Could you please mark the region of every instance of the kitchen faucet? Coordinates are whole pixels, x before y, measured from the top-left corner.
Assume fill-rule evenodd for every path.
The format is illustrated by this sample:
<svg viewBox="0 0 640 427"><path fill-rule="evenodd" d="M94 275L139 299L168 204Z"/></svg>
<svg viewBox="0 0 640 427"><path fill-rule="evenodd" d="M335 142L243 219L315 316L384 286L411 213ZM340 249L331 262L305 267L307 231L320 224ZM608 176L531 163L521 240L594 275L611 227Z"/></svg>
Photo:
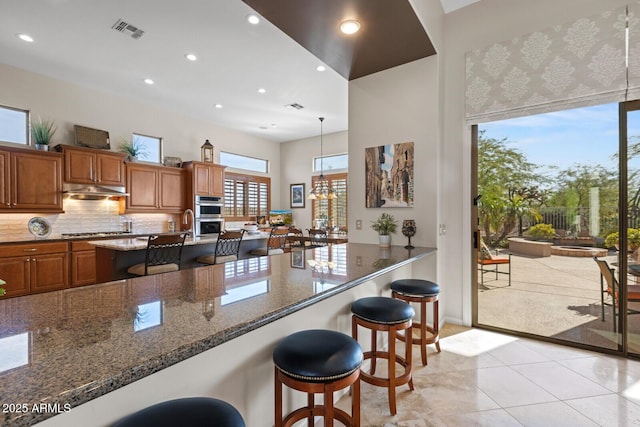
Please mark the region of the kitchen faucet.
<svg viewBox="0 0 640 427"><path fill-rule="evenodd" d="M191 238L195 240L196 236L195 217L193 210L189 208L187 208L184 212L182 221L183 225L188 225L187 218L189 218L191 222Z"/></svg>

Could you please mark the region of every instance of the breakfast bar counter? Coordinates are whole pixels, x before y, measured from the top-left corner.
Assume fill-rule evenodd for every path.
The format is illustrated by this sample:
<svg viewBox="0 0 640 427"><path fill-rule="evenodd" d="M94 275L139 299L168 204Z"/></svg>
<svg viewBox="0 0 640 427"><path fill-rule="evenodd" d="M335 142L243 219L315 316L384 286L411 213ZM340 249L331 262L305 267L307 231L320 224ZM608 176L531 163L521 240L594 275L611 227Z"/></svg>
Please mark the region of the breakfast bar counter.
<svg viewBox="0 0 640 427"><path fill-rule="evenodd" d="M15 298L0 300L0 397L3 411L0 424L4 426L26 426L41 422L42 427L70 425L107 426L122 416L154 402L179 396L210 395L225 399L239 408L249 426L272 426L272 377L271 352L279 339L292 331L320 327L346 331L349 325L348 315L350 302L362 295L385 293L390 280L411 275L411 264L435 252L434 248L405 249L399 246L384 250L376 245L348 243L173 272Z"/></svg>

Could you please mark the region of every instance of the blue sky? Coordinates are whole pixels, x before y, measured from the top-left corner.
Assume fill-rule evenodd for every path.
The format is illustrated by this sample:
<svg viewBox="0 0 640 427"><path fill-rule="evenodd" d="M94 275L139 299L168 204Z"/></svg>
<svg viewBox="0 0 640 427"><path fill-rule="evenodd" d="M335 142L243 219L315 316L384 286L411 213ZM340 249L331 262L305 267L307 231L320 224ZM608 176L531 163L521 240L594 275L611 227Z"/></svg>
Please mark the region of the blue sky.
<svg viewBox="0 0 640 427"><path fill-rule="evenodd" d="M485 137L499 139L507 138L509 148L515 148L525 154L529 162L541 165L556 165L563 170L577 163L586 164L599 164L611 169L617 169L617 160L611 157L618 149L618 103L609 104L493 122L479 125L479 130L486 130ZM629 136L640 136L640 112L632 112L629 117ZM635 159L629 162L629 167L640 166L640 159Z"/></svg>

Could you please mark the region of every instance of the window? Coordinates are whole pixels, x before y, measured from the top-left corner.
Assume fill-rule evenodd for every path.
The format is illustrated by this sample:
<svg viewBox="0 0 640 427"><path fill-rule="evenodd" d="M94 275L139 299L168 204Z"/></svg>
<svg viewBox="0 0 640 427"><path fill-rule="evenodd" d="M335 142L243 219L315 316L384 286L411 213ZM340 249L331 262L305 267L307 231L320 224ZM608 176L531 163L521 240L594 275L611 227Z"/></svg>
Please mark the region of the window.
<svg viewBox="0 0 640 427"><path fill-rule="evenodd" d="M0 106L0 141L23 144L27 144L29 140L28 135L28 111Z"/></svg>
<svg viewBox="0 0 640 427"><path fill-rule="evenodd" d="M162 138L144 135L133 133L133 142L141 147L141 153L137 157L141 160L152 162L161 163L162 161Z"/></svg>
<svg viewBox="0 0 640 427"><path fill-rule="evenodd" d="M240 155L220 151L220 163L228 167L247 170L255 172L268 173L268 161L263 159L256 158Z"/></svg>
<svg viewBox="0 0 640 427"><path fill-rule="evenodd" d="M339 174L325 175L324 177L328 182L330 187L334 190L337 197L334 199L318 199L312 200L312 223L314 227L347 227L347 173ZM315 175L312 179L312 187L314 186L319 177Z"/></svg>
<svg viewBox="0 0 640 427"><path fill-rule="evenodd" d="M346 154L331 155L319 157L314 158L313 168L313 172L318 172L332 170L344 170L348 169L348 154L344 153Z"/></svg>
<svg viewBox="0 0 640 427"><path fill-rule="evenodd" d="M224 215L227 220L232 221L236 221L255 220L255 216L260 215L268 215L270 208L270 178L249 175L237 174L227 172L225 175L225 198Z"/></svg>

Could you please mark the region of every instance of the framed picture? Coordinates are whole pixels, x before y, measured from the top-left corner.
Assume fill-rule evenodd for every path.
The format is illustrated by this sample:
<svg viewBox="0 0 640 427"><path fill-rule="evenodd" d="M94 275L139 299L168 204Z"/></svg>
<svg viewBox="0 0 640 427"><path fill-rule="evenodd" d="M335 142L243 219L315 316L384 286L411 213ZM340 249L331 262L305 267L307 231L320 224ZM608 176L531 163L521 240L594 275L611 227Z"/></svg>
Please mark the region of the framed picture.
<svg viewBox="0 0 640 427"><path fill-rule="evenodd" d="M403 142L373 147L365 148L365 181L366 185L365 196L365 208L414 207L414 142Z"/></svg>
<svg viewBox="0 0 640 427"><path fill-rule="evenodd" d="M296 250L291 252L291 267L295 268L304 269L305 267L305 251L303 250Z"/></svg>
<svg viewBox="0 0 640 427"><path fill-rule="evenodd" d="M290 208L305 208L305 186L304 182L299 184L290 184Z"/></svg>

